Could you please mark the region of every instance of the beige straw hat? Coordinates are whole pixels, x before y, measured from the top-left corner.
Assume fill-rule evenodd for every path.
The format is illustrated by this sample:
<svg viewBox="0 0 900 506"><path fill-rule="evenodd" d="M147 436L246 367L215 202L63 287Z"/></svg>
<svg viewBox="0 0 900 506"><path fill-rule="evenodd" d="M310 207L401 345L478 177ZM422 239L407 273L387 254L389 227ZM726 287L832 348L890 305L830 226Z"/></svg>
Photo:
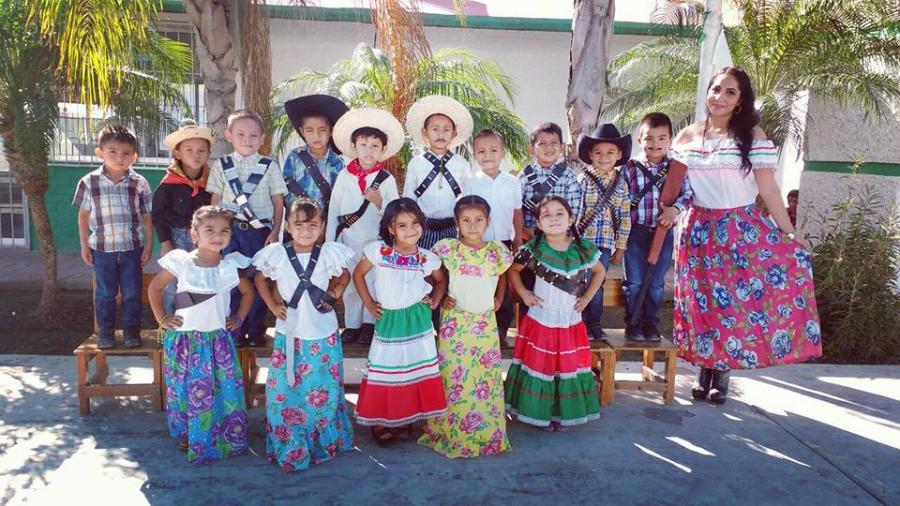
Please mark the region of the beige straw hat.
<svg viewBox="0 0 900 506"><path fill-rule="evenodd" d="M417 100L410 108L407 114L406 127L413 140L422 145L428 145L422 135L422 130L428 117L434 114L441 114L450 118L454 123L457 135L448 143L448 148L452 149L465 143L473 133L473 120L471 114L465 106L451 97L440 95L430 95Z"/></svg>
<svg viewBox="0 0 900 506"><path fill-rule="evenodd" d="M193 119L185 118L180 122L179 129L167 135L163 141L170 153L182 142L189 139L198 138L207 140L211 145L214 143L215 133L211 128L200 127Z"/></svg>
<svg viewBox="0 0 900 506"><path fill-rule="evenodd" d="M338 149L345 155L351 158L356 158L356 152L351 141L352 133L363 127L377 128L387 135L387 145L380 159L383 161L395 155L404 145L405 137L402 125L391 113L383 109L371 108L360 108L351 110L340 117L333 129L333 139Z"/></svg>

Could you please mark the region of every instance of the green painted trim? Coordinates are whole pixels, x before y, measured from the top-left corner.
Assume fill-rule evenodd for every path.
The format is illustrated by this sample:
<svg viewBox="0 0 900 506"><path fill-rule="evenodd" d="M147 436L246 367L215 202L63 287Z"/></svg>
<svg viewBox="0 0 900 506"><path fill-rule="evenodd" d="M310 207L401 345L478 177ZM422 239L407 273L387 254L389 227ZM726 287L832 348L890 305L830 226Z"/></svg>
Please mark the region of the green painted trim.
<svg viewBox="0 0 900 506"><path fill-rule="evenodd" d="M571 32L572 19L542 18L495 17L489 16L466 16L462 22L457 15L422 13L422 21L425 26L460 28L552 32ZM310 7L294 5L267 5L271 18L286 19L299 19L316 21L350 22L371 24L371 10L364 8ZM616 21L614 25L614 34L624 35L657 36L678 34L682 31L678 26L649 23ZM162 12L184 13L185 9L181 0L162 0Z"/></svg>
<svg viewBox="0 0 900 506"><path fill-rule="evenodd" d="M804 171L823 172L845 174L852 174L871 175L900 177L900 163L889 163L869 162L863 163L854 169L855 162L839 161L814 161L806 160L804 163Z"/></svg>

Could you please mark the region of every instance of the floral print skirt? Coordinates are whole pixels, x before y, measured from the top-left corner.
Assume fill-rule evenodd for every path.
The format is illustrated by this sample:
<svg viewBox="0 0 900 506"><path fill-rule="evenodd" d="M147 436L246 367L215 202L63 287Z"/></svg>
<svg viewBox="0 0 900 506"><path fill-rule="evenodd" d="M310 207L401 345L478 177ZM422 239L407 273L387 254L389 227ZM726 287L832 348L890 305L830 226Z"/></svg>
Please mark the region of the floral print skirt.
<svg viewBox="0 0 900 506"><path fill-rule="evenodd" d="M163 338L164 366L166 387L167 419L170 436L188 442L188 460L193 463L201 463L224 458L244 452L248 446L248 421L245 406L243 378L232 337L225 329L208 332L168 330Z"/></svg>
<svg viewBox="0 0 900 506"><path fill-rule="evenodd" d="M676 258L674 328L674 341L682 357L698 366L722 370L758 368L806 361L820 356L822 351L820 328L816 305L810 252L785 236L771 219L764 216L758 206L727 209L693 208L681 238Z"/></svg>
<svg viewBox="0 0 900 506"><path fill-rule="evenodd" d="M428 420L418 444L430 447L446 457L455 458L461 457L470 458L482 455L493 455L510 449L506 429L501 358L498 331L494 312L473 313L455 309L443 310L438 345L438 357L440 372L447 397L448 413Z"/></svg>
<svg viewBox="0 0 900 506"><path fill-rule="evenodd" d="M349 451L353 449L353 430L346 405L343 378L343 360L341 344L337 334L325 338L313 340L287 339L282 333L276 333L266 387L267 437L266 449L269 460L277 463L285 472L308 469L311 463L316 464L332 459L338 451ZM289 343L294 346L294 384L289 386L286 353Z"/></svg>

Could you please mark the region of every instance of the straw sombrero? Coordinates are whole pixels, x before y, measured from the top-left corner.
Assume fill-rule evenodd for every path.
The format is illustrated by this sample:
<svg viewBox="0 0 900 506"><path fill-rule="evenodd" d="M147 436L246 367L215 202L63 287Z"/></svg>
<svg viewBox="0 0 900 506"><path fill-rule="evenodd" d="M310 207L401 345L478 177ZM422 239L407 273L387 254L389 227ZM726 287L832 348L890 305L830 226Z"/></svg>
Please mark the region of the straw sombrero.
<svg viewBox="0 0 900 506"><path fill-rule="evenodd" d="M452 149L465 143L471 135L473 130L473 120L471 114L465 106L453 98L440 95L430 95L417 100L410 108L407 114L406 126L410 135L415 142L428 146L422 134L426 119L434 114L443 114L450 118L454 123L457 135L448 144L448 148Z"/></svg>
<svg viewBox="0 0 900 506"><path fill-rule="evenodd" d="M185 118L180 122L179 129L167 135L163 141L169 151L173 152L176 147L182 142L189 139L198 138L207 140L212 145L215 139L215 131L210 128L200 127L193 119Z"/></svg>
<svg viewBox="0 0 900 506"><path fill-rule="evenodd" d="M398 153L406 141L402 125L391 113L383 109L371 108L361 108L359 109L352 109L341 117L334 126L333 133L333 139L337 147L342 153L351 158L356 158L356 152L351 141L352 134L357 130L364 127L376 128L384 132L387 137L387 145L380 160L383 161Z"/></svg>

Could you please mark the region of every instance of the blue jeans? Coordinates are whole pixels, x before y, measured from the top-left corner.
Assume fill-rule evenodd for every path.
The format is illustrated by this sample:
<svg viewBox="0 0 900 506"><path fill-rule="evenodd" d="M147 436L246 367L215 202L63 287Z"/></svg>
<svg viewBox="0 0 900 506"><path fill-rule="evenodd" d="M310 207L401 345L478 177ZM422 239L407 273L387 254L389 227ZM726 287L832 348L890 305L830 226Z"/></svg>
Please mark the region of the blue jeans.
<svg viewBox="0 0 900 506"><path fill-rule="evenodd" d="M175 249L179 249L187 251L192 251L194 247L190 234L190 228L171 228L171 241ZM178 283L174 281L165 287L163 295L164 307L167 314L175 314L174 301Z"/></svg>
<svg viewBox="0 0 900 506"><path fill-rule="evenodd" d="M94 298L95 314L101 335L111 335L115 328L116 318L116 295L121 290L121 321L123 329L139 330L142 305L141 295L142 289L142 270L141 259L142 249L138 248L130 251L106 252L91 249L96 285Z"/></svg>
<svg viewBox="0 0 900 506"><path fill-rule="evenodd" d="M603 298L604 292L602 285L588 304L582 313L583 320L589 331L593 329L599 331L602 327L601 320L603 312ZM607 270L612 251L605 248L600 250L601 253L600 262ZM588 279L592 279L593 274L591 272Z"/></svg>
<svg viewBox="0 0 900 506"><path fill-rule="evenodd" d="M626 311L626 326L630 323L632 316L636 310L637 299L648 267L647 257L653 237L655 229L642 225L633 224L631 229L625 256L625 279L623 285L627 300ZM639 324L639 328L658 325L659 321L658 312L663 300L665 284L665 276L671 265L673 250L673 231L671 227L667 232L657 264L649 280L650 285L641 309Z"/></svg>
<svg viewBox="0 0 900 506"><path fill-rule="evenodd" d="M241 230L235 222L230 243L223 251L223 256L233 252L238 252L251 259L259 251L265 246L266 239L271 232L271 228L265 227L258 229ZM267 309L261 298L257 293L254 297L250 312L238 332L234 334L237 339L247 335L257 337L264 336L266 332L264 320ZM241 296L239 289L235 288L231 293L230 310L233 316L240 306Z"/></svg>

